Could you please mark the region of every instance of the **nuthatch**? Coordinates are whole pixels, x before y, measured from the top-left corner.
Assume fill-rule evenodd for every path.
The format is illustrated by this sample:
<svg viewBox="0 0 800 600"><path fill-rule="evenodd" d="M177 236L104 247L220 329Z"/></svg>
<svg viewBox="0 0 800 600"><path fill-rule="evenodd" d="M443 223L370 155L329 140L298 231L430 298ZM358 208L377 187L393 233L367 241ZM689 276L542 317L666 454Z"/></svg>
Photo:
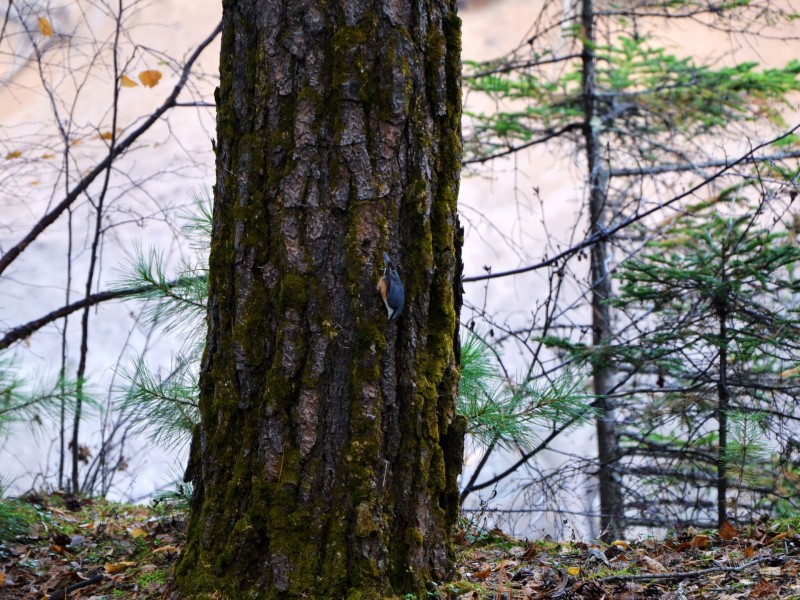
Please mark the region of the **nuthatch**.
<svg viewBox="0 0 800 600"><path fill-rule="evenodd" d="M398 318L403 308L405 297L404 287L396 270L393 266L392 262L388 254L384 252L385 269L383 274L378 283L377 288L380 292L388 313L388 319L393 320Z"/></svg>

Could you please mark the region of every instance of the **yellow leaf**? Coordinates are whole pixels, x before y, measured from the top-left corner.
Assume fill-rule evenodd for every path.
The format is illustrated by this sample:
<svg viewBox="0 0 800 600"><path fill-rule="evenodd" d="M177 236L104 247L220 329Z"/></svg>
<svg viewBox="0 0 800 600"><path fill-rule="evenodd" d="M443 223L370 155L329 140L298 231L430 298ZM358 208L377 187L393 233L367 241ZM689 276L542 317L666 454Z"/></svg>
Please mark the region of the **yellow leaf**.
<svg viewBox="0 0 800 600"><path fill-rule="evenodd" d="M616 546L620 548L625 550L629 550L630 548L629 544L626 541L622 540L616 540L612 542L611 543L612 546Z"/></svg>
<svg viewBox="0 0 800 600"><path fill-rule="evenodd" d="M166 546L160 547L153 550L153 554L159 554L178 553L179 551L177 547L173 545L168 545Z"/></svg>
<svg viewBox="0 0 800 600"><path fill-rule="evenodd" d="M148 532L141 528L137 527L131 531L131 537L135 539L142 537L146 537L148 536Z"/></svg>
<svg viewBox="0 0 800 600"><path fill-rule="evenodd" d="M53 34L53 30L51 25L49 21L46 17L39 17L37 20L37 24L42 34L46 37L51 37Z"/></svg>
<svg viewBox="0 0 800 600"><path fill-rule="evenodd" d="M135 566L135 562L124 561L122 562L110 563L106 563L104 567L107 574L113 574L126 569L130 567Z"/></svg>
<svg viewBox="0 0 800 600"><path fill-rule="evenodd" d="M22 154L21 151L15 150L10 152L5 156L5 160L9 160L21 157Z"/></svg>
<svg viewBox="0 0 800 600"><path fill-rule="evenodd" d="M51 153L44 153L41 158L46 160L49 159L53 158L55 156Z"/></svg>
<svg viewBox="0 0 800 600"><path fill-rule="evenodd" d="M111 140L113 137L113 133L110 131L101 132L98 136L99 139L107 140Z"/></svg>
<svg viewBox="0 0 800 600"><path fill-rule="evenodd" d="M138 77L142 84L148 87L153 87L157 85L162 76L161 72L157 70L146 70L139 73Z"/></svg>
<svg viewBox="0 0 800 600"><path fill-rule="evenodd" d="M0 587L5 586L5 574L2 572L0 572Z"/></svg>
<svg viewBox="0 0 800 600"><path fill-rule="evenodd" d="M120 83L122 87L137 87L139 84L135 81L126 75L124 73L120 78Z"/></svg>
<svg viewBox="0 0 800 600"><path fill-rule="evenodd" d="M567 568L567 573L571 576L575 577L579 576L581 571L580 567L574 566L572 566Z"/></svg>

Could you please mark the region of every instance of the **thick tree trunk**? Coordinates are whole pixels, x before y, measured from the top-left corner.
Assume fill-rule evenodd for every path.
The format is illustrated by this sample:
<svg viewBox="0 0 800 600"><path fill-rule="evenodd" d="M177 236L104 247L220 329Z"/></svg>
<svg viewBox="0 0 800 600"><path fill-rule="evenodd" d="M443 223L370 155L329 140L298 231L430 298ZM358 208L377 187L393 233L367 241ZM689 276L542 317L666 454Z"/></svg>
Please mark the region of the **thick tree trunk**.
<svg viewBox="0 0 800 600"><path fill-rule="evenodd" d="M602 238L591 248L591 295L594 355L592 362L593 392L596 397L595 406L598 410L596 429L598 445L598 480L601 515L601 537L606 540L621 539L624 535L624 501L618 473L619 449L619 438L616 428L615 404L608 396L612 383L612 371L603 351L611 337L611 311L607 302L612 294L612 285L608 265L608 241ZM590 228L593 235L602 234L606 223L606 215L611 210L607 193L608 171L603 162L597 97L595 89L596 58L594 48L594 13L592 0L583 0L581 18L584 36L583 52L584 134L588 164Z"/></svg>
<svg viewBox="0 0 800 600"><path fill-rule="evenodd" d="M435 0L425 4L360 0L233 0L224 2L218 118L217 173L210 271L209 329L200 382L201 425L196 429L188 471L195 485L187 545L177 569L178 585L187 597L215 593L232 598L386 598L397 592L421 592L428 581L445 579L451 560L448 539L459 512L456 479L461 467L464 421L454 417L457 370L461 238L456 213L460 158L460 24L453 0ZM397 264L406 289L406 305L398 321L389 322L376 286L386 250Z"/></svg>

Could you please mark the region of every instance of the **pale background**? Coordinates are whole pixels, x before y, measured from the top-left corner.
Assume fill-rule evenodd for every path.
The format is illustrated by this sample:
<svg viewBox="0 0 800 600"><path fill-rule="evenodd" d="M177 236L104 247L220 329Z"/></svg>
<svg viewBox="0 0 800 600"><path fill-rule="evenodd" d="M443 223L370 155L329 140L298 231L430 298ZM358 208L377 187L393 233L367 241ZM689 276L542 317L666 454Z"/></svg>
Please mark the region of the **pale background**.
<svg viewBox="0 0 800 600"><path fill-rule="evenodd" d="M464 251L465 275L480 275L487 264L496 272L538 262L553 242L567 243L582 201L573 180L581 180L582 165L569 156L550 155L539 149L494 162L462 179L460 203L467 236ZM172 265L188 252L174 238L178 223L170 209L190 204L190 190L212 185L214 120L210 109L176 108L121 162L112 182L112 204L96 290L119 278L119 267L133 256L134 243L161 248ZM0 56L0 231L0 251L14 244L61 196L65 185L55 179L60 170L59 158L42 160L42 155L61 148L50 100L41 90L36 70L9 58L7 47ZM142 4L126 23L130 36L120 53L132 61L125 73L154 68L164 71L164 79L155 88L123 88L120 100L119 128L131 128L169 93L178 78L157 52L181 59L209 34L220 18L221 4L218 0L161 0ZM64 304L67 257L66 214L28 249L0 279L0 328L7 330ZM169 365L169 354L178 348L182 340L154 335L136 320L136 304L112 302L92 310L88 374L92 389L102 399L121 383L114 370L147 347L150 363ZM470 3L462 10L464 59L484 59L501 56L525 40L542 2L527 0L500 0ZM65 68L56 92L69 106L78 89L74 114L77 169L88 168L105 144L96 134L109 129L113 78L95 76L83 81ZM0 445L0 471L18 492L46 483L52 486L58 452L51 429L20 425ZM709 35L685 24L661 28L656 34L672 45L675 53L708 56L725 63L752 60L780 65L800 54L798 42L771 41L742 47L728 37ZM146 499L181 473L186 451L164 452L141 437L130 441L129 468L119 475L111 496L122 499ZM466 306L488 305L498 320L513 323L530 316L532 306L546 289L539 274L466 285ZM96 39L108 41L114 29L98 5L85 2L29 2L28 21L45 9L57 35L85 37L88 22ZM58 372L61 338L57 326L49 326L10 350L27 375L51 380ZM551 468L595 451L591 427L571 433L539 460ZM74 267L71 300L79 299L85 284L87 212L85 207L74 210ZM511 525L517 534L533 535L546 531L563 531L561 517L584 535L595 534L579 516L516 518ZM219 48L215 43L203 55L199 68L209 76L197 83L196 95L184 94L183 100L211 100ZM590 482L582 483L564 501L564 510L589 511L597 502ZM70 318L70 369L74 372L79 340L79 312ZM27 148L20 159L4 159L33 134L40 144L35 151ZM99 440L96 424L85 423L81 442L95 446ZM506 346L507 359L512 368L522 366L517 348ZM31 52L23 36L13 37L15 53ZM467 478L479 455L472 448L466 456L465 474ZM486 469L487 476L504 468L500 458ZM461 319L466 322L475 315L466 309ZM156 53L134 51L134 43ZM60 49L49 56L57 64ZM107 49L100 58L110 64ZM506 502L501 493L496 505ZM3 15L8 4L0 1Z"/></svg>

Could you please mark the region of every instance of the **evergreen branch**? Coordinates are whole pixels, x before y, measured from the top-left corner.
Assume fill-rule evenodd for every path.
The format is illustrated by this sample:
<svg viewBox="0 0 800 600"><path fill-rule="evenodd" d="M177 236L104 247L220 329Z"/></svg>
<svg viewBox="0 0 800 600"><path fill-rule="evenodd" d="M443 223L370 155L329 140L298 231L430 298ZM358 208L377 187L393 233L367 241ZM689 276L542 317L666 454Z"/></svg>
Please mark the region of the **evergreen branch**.
<svg viewBox="0 0 800 600"><path fill-rule="evenodd" d="M800 128L800 123L791 129L780 135L756 146L732 162L726 164L718 171L684 192L665 201L650 209L641 212L637 212L609 229L597 231L583 240L550 258L545 259L535 264L511 270L461 278L463 283L482 281L515 275L533 271L553 265L601 241L607 240L620 231L690 196L722 176L734 167L750 159L759 151L797 132Z"/></svg>
<svg viewBox="0 0 800 600"><path fill-rule="evenodd" d="M0 275L4 272L23 251L42 233L57 220L60 215L68 208L85 192L98 176L106 172L118 157L126 151L169 110L176 106L178 96L186 85L193 67L202 52L217 36L221 31L222 25L221 21L209 36L198 45L185 64L178 82L166 100L138 127L111 149L106 157L102 160L72 188L61 202L39 220L25 236L0 257Z"/></svg>

